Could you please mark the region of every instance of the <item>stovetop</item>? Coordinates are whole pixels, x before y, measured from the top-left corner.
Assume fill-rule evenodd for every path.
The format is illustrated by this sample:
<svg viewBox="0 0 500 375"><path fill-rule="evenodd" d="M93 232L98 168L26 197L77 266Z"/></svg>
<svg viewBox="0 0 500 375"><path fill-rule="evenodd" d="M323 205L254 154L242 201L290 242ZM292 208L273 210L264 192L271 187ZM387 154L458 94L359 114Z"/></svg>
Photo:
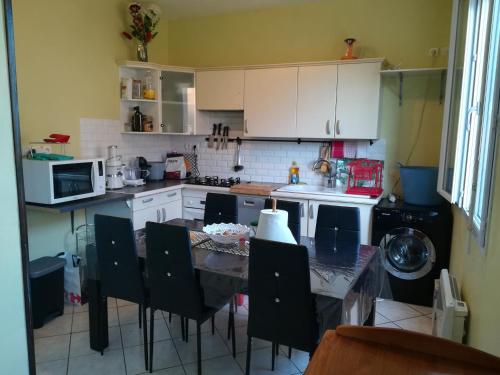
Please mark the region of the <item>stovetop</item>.
<svg viewBox="0 0 500 375"><path fill-rule="evenodd" d="M206 176L204 177L196 177L186 181L185 183L187 184L207 186L218 187L229 187L242 183L239 177L233 178L235 177L225 178L220 178L217 176Z"/></svg>

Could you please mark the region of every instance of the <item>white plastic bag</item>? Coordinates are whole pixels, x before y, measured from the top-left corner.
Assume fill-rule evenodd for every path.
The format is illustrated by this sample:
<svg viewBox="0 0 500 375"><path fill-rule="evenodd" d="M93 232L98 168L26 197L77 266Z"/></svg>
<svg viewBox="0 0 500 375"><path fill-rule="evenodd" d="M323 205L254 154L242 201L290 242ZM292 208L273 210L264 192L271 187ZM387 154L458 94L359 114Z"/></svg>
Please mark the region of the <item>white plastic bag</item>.
<svg viewBox="0 0 500 375"><path fill-rule="evenodd" d="M80 265L81 259L80 257L67 252L63 252L57 255L57 256L66 260L64 271L64 282L65 298L66 302L71 304L78 305L82 305L82 292L81 288Z"/></svg>

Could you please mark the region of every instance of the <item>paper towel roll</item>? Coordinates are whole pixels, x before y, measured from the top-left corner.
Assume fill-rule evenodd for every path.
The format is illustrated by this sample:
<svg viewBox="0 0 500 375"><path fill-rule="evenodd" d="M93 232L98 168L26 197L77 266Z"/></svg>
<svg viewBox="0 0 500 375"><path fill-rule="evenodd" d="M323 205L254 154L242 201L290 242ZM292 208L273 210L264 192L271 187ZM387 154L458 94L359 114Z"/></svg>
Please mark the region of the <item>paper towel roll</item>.
<svg viewBox="0 0 500 375"><path fill-rule="evenodd" d="M274 211L271 209L261 210L257 229L256 238L293 244L297 244L297 243L290 230L288 227L288 212L283 210L278 210Z"/></svg>

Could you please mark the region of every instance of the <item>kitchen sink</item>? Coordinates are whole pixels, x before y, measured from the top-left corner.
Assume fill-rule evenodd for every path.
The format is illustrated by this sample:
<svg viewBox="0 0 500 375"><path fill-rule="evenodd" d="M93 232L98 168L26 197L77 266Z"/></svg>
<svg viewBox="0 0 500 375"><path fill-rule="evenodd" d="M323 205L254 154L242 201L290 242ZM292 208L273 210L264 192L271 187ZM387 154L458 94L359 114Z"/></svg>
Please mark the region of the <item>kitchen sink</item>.
<svg viewBox="0 0 500 375"><path fill-rule="evenodd" d="M305 194L316 194L323 195L342 196L346 195L345 190L341 187L333 188L329 188L324 186L310 185L287 185L278 189L277 188L277 192L283 192ZM350 194L348 195L354 197L367 198L366 196L360 195L355 195Z"/></svg>

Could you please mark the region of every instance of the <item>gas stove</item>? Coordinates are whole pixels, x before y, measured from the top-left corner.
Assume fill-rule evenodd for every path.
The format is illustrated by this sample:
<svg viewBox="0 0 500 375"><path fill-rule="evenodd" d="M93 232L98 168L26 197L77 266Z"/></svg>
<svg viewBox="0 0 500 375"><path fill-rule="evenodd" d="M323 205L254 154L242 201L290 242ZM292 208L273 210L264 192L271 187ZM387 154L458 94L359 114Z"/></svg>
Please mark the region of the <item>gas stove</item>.
<svg viewBox="0 0 500 375"><path fill-rule="evenodd" d="M217 187L230 187L241 183L239 176L235 178L231 177L226 179L224 178L220 178L217 176L207 176L203 177L196 177L185 182L188 184L199 185Z"/></svg>

